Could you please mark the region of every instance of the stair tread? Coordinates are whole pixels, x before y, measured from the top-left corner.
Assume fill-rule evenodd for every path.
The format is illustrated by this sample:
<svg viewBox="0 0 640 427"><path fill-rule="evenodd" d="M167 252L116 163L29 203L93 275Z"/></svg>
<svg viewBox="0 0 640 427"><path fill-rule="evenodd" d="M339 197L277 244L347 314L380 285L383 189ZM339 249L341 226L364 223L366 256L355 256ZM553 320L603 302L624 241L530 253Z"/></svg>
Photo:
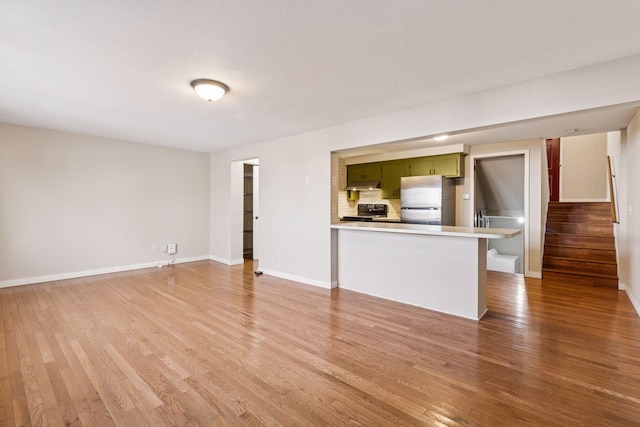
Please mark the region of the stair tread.
<svg viewBox="0 0 640 427"><path fill-rule="evenodd" d="M612 287L618 284L615 239L611 217L611 207L609 202L550 202L548 208L545 235L545 249L542 268L543 276L547 274L548 278L553 281L554 275L573 277L577 284L583 284Z"/></svg>
<svg viewBox="0 0 640 427"><path fill-rule="evenodd" d="M615 247L607 248L600 248L586 247L583 245L570 245L550 243L545 243L545 247L554 248L559 248L572 250L575 249L581 250L582 249L591 251L608 252L615 256L616 252Z"/></svg>
<svg viewBox="0 0 640 427"><path fill-rule="evenodd" d="M609 239L613 239L613 234L609 235L609 234L605 235L593 234L585 234L567 233L547 232L544 234L549 235L570 236L588 237L597 238Z"/></svg>
<svg viewBox="0 0 640 427"><path fill-rule="evenodd" d="M613 227L613 223L610 219L609 221L596 222L592 221L587 222L567 221L547 221L547 224L559 224L566 225L564 224L579 225L596 225L600 227L609 225Z"/></svg>
<svg viewBox="0 0 640 427"><path fill-rule="evenodd" d="M597 260L580 258L570 257L566 257L550 255L545 254L543 259L556 259L570 261L585 262L603 264L613 265L617 265L617 261L615 260L611 261L605 260Z"/></svg>
<svg viewBox="0 0 640 427"><path fill-rule="evenodd" d="M557 224L579 224L583 225L602 226L606 226L610 224L612 225L614 224L611 219L603 220L594 220L592 219L588 221L582 221L558 220L548 219L546 223Z"/></svg>
<svg viewBox="0 0 640 427"><path fill-rule="evenodd" d="M611 275L594 273L588 272L582 272L573 270L569 271L561 269L542 267L543 273L546 271L551 272L571 275L582 276L594 277L608 279L618 279L618 275Z"/></svg>

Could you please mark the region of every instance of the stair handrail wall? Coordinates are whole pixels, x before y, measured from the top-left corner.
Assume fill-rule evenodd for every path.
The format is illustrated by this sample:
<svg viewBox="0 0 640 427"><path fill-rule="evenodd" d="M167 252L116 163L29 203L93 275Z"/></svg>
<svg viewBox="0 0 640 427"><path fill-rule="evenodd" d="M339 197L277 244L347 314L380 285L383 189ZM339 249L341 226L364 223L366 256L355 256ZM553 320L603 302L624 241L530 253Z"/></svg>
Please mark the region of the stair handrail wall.
<svg viewBox="0 0 640 427"><path fill-rule="evenodd" d="M617 200L615 196L617 187L615 183L615 175L613 172L612 164L612 160L611 156L607 156L608 162L608 168L609 188L610 196L611 210L612 222L619 224L617 212L618 212L617 205Z"/></svg>

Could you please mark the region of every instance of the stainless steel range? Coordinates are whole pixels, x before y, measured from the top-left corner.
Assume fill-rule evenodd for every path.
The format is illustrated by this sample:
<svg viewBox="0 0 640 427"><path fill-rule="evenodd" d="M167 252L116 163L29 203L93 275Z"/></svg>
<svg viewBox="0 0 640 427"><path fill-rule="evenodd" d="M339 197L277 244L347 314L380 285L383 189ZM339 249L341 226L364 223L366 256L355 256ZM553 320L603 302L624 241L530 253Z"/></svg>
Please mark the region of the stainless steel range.
<svg viewBox="0 0 640 427"><path fill-rule="evenodd" d="M341 221L364 221L371 222L375 218L387 218L388 206L385 204L358 204L357 207L358 211L357 216L346 216L342 217Z"/></svg>

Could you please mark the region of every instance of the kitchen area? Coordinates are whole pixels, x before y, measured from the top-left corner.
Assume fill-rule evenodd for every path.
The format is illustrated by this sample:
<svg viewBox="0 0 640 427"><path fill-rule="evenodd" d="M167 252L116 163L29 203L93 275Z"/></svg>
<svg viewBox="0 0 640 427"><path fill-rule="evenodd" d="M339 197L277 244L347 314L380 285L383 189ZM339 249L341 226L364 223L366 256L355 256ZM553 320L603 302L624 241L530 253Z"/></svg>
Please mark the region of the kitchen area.
<svg viewBox="0 0 640 427"><path fill-rule="evenodd" d="M343 220L367 220L368 216L380 222L400 222L402 218L401 187L404 178L434 176L441 176L446 179L442 181L446 191L454 191L446 194L447 200L454 204L449 206L448 212L453 212L453 217L447 225L455 225L455 187L459 178L464 178L464 152L432 156L423 156L383 161L352 164L348 164L349 159L339 159L338 164L339 189L338 196L338 216ZM409 203L414 207L419 207L421 195L426 195L429 191L418 191L418 199ZM417 183L414 178L413 184L416 188L427 183ZM434 207L431 200L426 200L427 207ZM367 211L375 208L375 215L369 215ZM411 185L410 180L405 178L405 187ZM405 191L405 202L409 194L415 191ZM409 212L405 208L405 221ZM370 205L365 207L361 205Z"/></svg>
<svg viewBox="0 0 640 427"><path fill-rule="evenodd" d="M464 179L464 152L458 152L429 156L419 156L373 162L347 164L347 159L339 159L338 222L331 225L337 248L337 285L343 288L476 320L480 319L486 312L486 280L488 241L510 239L520 234L520 230L483 227L456 226L456 202L459 198L456 181Z"/></svg>

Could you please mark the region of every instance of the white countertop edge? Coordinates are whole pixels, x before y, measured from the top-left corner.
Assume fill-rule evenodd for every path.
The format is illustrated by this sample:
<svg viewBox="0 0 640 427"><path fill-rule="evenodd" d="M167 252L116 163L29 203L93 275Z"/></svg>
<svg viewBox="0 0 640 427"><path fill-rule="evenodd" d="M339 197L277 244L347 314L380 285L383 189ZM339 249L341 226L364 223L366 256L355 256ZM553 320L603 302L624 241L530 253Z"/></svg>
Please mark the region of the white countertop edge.
<svg viewBox="0 0 640 427"><path fill-rule="evenodd" d="M489 228L482 228L451 226L424 225L420 224L394 223L359 222L344 222L330 225L332 229L340 229L362 231L396 233L407 234L430 235L460 237L499 239L507 239L519 235L522 231L515 229Z"/></svg>

